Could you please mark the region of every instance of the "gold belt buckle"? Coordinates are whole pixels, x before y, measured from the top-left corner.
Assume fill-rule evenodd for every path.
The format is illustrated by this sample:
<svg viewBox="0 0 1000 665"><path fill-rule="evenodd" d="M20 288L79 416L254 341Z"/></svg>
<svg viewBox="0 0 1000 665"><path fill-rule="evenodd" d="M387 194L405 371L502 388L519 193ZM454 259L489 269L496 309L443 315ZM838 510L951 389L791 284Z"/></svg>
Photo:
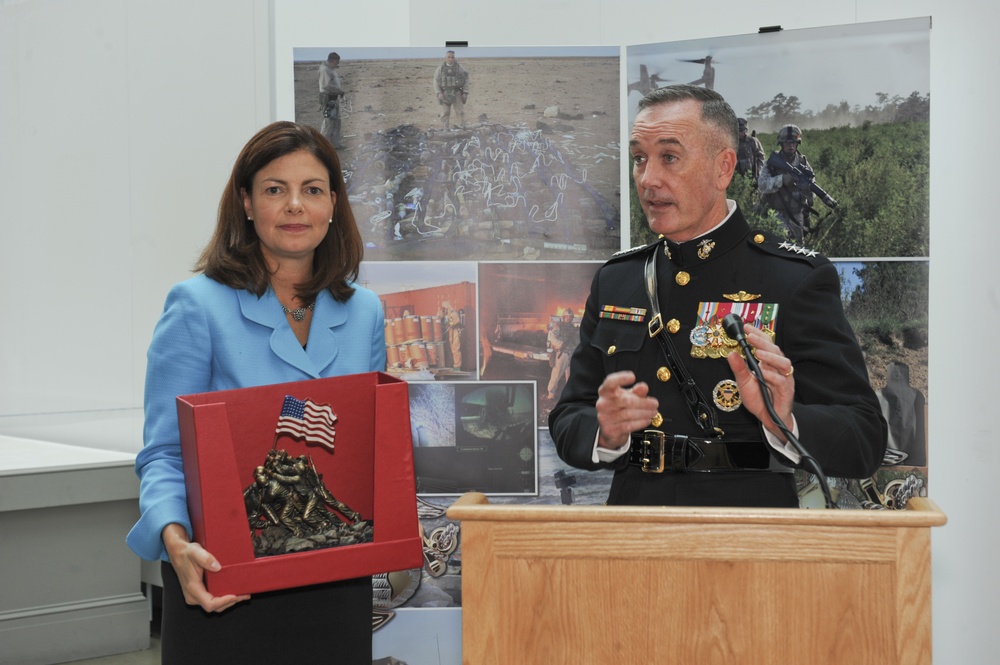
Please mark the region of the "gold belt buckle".
<svg viewBox="0 0 1000 665"><path fill-rule="evenodd" d="M665 468L665 441L666 437L665 433L657 430L644 430L641 445L642 460L641 469L644 472L655 473L662 473Z"/></svg>

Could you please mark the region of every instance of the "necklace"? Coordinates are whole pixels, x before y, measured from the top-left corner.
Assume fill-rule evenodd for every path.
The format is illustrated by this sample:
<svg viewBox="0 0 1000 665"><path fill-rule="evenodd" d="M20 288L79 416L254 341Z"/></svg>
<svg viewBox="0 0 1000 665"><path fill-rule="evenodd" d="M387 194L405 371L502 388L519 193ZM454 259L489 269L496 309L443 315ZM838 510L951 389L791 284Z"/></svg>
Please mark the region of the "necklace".
<svg viewBox="0 0 1000 665"><path fill-rule="evenodd" d="M279 302L280 307L286 315L290 313L295 321L301 321L305 318L306 310L314 310L315 306L315 301L304 308L298 308L294 310L290 310Z"/></svg>

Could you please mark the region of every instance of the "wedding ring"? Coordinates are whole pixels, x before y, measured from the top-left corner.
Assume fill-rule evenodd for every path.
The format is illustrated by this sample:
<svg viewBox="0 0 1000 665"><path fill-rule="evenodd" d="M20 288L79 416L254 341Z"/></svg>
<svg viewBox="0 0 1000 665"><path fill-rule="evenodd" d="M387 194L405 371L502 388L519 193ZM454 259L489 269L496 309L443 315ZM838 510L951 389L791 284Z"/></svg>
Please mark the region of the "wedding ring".
<svg viewBox="0 0 1000 665"><path fill-rule="evenodd" d="M791 366L788 371L788 372L783 375L786 377L791 377L794 372L794 366Z"/></svg>

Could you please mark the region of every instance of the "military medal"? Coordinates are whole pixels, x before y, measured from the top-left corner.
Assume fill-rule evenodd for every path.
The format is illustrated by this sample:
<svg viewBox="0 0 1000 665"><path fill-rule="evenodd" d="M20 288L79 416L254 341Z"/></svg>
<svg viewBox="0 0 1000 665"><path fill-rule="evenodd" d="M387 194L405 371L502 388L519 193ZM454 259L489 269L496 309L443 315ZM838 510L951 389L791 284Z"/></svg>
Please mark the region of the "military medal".
<svg viewBox="0 0 1000 665"><path fill-rule="evenodd" d="M714 349L718 349L728 345L735 345L735 342L727 336L721 323L717 322L709 326L708 327L708 334L707 336L708 346Z"/></svg>
<svg viewBox="0 0 1000 665"><path fill-rule="evenodd" d="M749 302L761 296L741 290L735 294L727 294L723 296L737 302L700 302L698 310L698 320L690 335L692 346L689 354L694 358L723 358L738 350L738 343L727 336L721 323L724 317L731 313L735 313L741 316L745 323L751 324L769 335L773 341L775 335L774 330L778 307L776 303Z"/></svg>
<svg viewBox="0 0 1000 665"><path fill-rule="evenodd" d="M730 412L734 411L740 407L742 402L738 386L734 380L730 379L725 379L716 384L713 390L713 401L718 408L725 412Z"/></svg>
<svg viewBox="0 0 1000 665"><path fill-rule="evenodd" d="M635 307L623 307L611 305L603 305L598 317L608 319L635 322L643 322L646 314L646 309Z"/></svg>
<svg viewBox="0 0 1000 665"><path fill-rule="evenodd" d="M699 325L691 329L691 333L688 337L691 341L691 358L705 358L705 347L708 346L708 326L704 325Z"/></svg>

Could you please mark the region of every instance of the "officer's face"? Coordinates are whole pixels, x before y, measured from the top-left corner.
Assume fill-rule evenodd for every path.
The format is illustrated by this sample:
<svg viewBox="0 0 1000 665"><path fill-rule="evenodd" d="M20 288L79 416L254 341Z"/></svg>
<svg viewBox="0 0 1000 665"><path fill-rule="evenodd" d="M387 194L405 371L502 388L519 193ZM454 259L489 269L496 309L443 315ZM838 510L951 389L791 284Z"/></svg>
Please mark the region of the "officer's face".
<svg viewBox="0 0 1000 665"><path fill-rule="evenodd" d="M722 221L728 211L725 201L725 192L733 173L736 157L733 148L724 148L720 132L705 125L700 118L701 104L693 99L680 102L658 105L644 109L636 117L630 136L630 150L633 160L633 174L638 195L651 229L675 242L682 242L698 237Z"/></svg>
<svg viewBox="0 0 1000 665"><path fill-rule="evenodd" d="M782 151L786 156L790 157L794 155L797 151L798 146L799 142L795 140L788 141L782 142Z"/></svg>

